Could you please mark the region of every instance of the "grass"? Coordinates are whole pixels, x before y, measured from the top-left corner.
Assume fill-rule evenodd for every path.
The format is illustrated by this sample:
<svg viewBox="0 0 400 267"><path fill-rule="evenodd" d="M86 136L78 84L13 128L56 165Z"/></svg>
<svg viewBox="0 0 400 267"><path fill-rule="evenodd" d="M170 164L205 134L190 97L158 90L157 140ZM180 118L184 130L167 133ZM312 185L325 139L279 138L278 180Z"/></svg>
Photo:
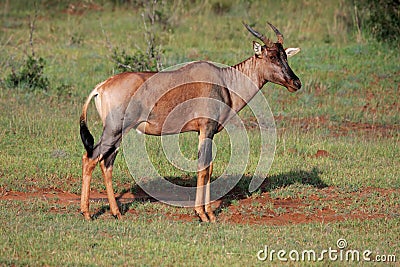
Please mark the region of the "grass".
<svg viewBox="0 0 400 267"><path fill-rule="evenodd" d="M154 203L133 203L131 209L137 210L139 214L127 213L122 221L115 221L106 216L90 223L84 222L78 213L78 204L62 205L38 199L27 202L0 201L0 265L151 265L265 265L267 262L257 262L256 253L266 245L276 249L325 249L335 247L337 239L344 237L352 248L372 250L374 254L400 254L396 238L399 232L398 191L400 187L399 105L397 98L400 68L397 49L370 39L366 32L359 34L353 24L354 15L352 6L342 1L323 1L311 4L307 1L270 1L267 6L263 1L198 1L192 5L178 1L157 7L168 20L149 24L164 52L163 61L165 67L192 60L209 60L231 65L252 55L252 39L241 24L242 19L272 38L272 31L265 29L265 21L270 21L283 32L287 46L302 47L302 52L290 60L291 67L301 79L304 88L294 95L279 86L268 84L262 90L276 119L277 139L275 158L263 188L252 195L246 191L249 181L241 181L239 188L254 200L253 212L243 208L243 212L265 214L271 210L283 215L291 210L285 207L275 207L271 201L264 207L256 201L267 191L273 199L302 198L307 206L304 211L311 214L328 207L348 215L361 210L368 214L384 214L388 219L363 220L278 226L243 225L224 223L209 225L192 222L177 222L164 217L167 212L177 213L179 208L160 206ZM46 59L45 75L49 78L51 86L48 92L27 92L20 88L7 88L0 82L0 191L32 191L43 188L79 193L81 184L80 162L83 150L78 131L78 120L83 101L94 86L115 73L115 67L111 59L110 45L129 51L146 48L141 12L146 12L146 7L116 5L104 0L76 6L77 11L71 11L71 2L40 2L33 41L36 54ZM20 0L1 3L0 58L0 80L4 80L14 66L17 70L30 52L28 23L33 14L33 2ZM162 175L192 185L196 174L175 169L162 155L159 139L149 137L147 146L152 160ZM121 152L114 168L114 187L117 192L136 187ZM214 167L215 176L222 174L231 154L228 135L223 132L215 137L217 152ZM259 134L249 126L251 154L245 174L252 174L258 161L260 141ZM197 134L184 134L179 137L182 153L191 159L196 158ZM89 127L97 138L101 133L101 125L92 104L89 110ZM312 199L316 195L324 199L324 188L328 186L335 188L339 198L321 203ZM104 187L100 172L96 169L91 188L101 191ZM243 109L240 115L248 126L254 120L249 109ZM240 210L241 198L233 198L229 205ZM378 190L358 195L350 202L351 197L370 187ZM69 92L62 94L56 89L61 85L68 85ZM381 196L378 189L395 190L391 195ZM316 157L318 149L328 151L328 156ZM93 209L103 207L105 203L92 203ZM229 214L229 207L223 207L221 214ZM181 208L182 215L193 212Z"/></svg>
<svg viewBox="0 0 400 267"><path fill-rule="evenodd" d="M368 249L373 252L372 256L398 254L396 234L400 230L398 220L388 220L384 219L361 221L357 220L323 224L318 223L295 225L262 227L246 225L184 223L165 220L163 214L153 213L149 214L143 213L139 216L127 214L123 221L109 220L99 220L89 223L85 222L75 213L49 213L45 204L40 201L27 206L25 202L13 202L1 205L0 218L8 223L0 225L2 232L6 231L8 235L0 235L0 250L5 257L0 258L1 265L62 265L96 265L100 266L121 265L193 265L222 266L263 265L270 262L259 262L255 254L266 245L271 249L299 250L312 249L319 251L331 247L336 249L336 241L340 238L345 238L351 248L362 251ZM279 265L279 261L275 259L274 264ZM326 260L318 264L326 264Z"/></svg>

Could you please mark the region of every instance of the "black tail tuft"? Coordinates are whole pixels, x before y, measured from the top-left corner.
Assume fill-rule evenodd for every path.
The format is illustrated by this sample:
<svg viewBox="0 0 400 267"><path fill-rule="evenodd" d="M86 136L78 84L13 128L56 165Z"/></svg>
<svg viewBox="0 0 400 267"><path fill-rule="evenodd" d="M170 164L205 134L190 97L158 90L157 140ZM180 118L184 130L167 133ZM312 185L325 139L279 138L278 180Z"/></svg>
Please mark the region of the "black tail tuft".
<svg viewBox="0 0 400 267"><path fill-rule="evenodd" d="M85 148L86 152L87 150L88 157L91 157L93 153L94 145L94 139L89 130L85 121L86 120L81 120L80 123L80 131L81 139Z"/></svg>

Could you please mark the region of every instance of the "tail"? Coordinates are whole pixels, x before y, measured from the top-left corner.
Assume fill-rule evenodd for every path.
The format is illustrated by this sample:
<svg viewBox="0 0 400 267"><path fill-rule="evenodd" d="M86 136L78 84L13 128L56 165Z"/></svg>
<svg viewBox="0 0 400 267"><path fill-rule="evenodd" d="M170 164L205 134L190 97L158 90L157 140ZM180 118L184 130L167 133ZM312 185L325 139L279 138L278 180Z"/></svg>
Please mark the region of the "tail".
<svg viewBox="0 0 400 267"><path fill-rule="evenodd" d="M91 92L86 101L83 107L82 113L80 117L80 133L81 139L85 148L87 152L88 157L91 157L93 153L94 147L94 139L87 126L87 110L89 105L92 98L98 94L96 89Z"/></svg>

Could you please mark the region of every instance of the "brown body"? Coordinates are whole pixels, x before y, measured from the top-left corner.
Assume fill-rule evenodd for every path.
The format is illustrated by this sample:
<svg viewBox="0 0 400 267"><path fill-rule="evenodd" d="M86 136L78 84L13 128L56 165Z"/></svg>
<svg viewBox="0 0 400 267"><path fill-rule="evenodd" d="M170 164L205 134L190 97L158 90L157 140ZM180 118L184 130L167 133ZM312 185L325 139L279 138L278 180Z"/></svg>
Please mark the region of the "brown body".
<svg viewBox="0 0 400 267"><path fill-rule="evenodd" d="M109 200L111 213L118 218L121 216L114 194L111 181L113 165L123 134L133 128L144 134L156 135L173 134L190 131L196 131L199 135L199 145L198 174L195 210L202 221L215 221L215 217L210 204L210 180L212 172L211 152L213 136L223 129L224 123L235 113L241 110L265 83L269 81L286 87L292 93L301 87L300 81L290 68L287 62L287 50L297 54L299 49L284 50L282 46L283 38L277 29L271 25L278 37L278 43L273 43L257 32L245 25L252 34L263 41L265 46L254 42L253 46L255 54L246 60L232 67L221 68L207 62L197 62L191 63L177 70L157 73L150 72L136 73L124 73L113 76L96 87L89 96L84 106L80 120L82 140L87 152L83 157L83 179L81 201L81 210L86 219L90 219L89 206L89 199L90 183L93 169L99 162L101 167ZM95 97L96 108L103 122L103 133L98 143L94 147L94 141L87 127L86 120L87 109L92 97Z"/></svg>

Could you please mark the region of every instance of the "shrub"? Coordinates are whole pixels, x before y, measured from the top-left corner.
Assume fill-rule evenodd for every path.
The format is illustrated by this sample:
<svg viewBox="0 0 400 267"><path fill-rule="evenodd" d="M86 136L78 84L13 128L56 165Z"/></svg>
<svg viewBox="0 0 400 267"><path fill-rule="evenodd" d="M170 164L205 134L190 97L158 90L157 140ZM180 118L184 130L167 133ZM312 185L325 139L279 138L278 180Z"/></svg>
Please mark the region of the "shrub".
<svg viewBox="0 0 400 267"><path fill-rule="evenodd" d="M159 65L158 60L159 56L153 54L145 53L140 50L135 51L132 55L127 54L125 50L120 51L118 48L112 50L113 53L111 57L116 64L116 69L120 72L131 71L135 72L148 71L159 71Z"/></svg>
<svg viewBox="0 0 400 267"><path fill-rule="evenodd" d="M399 40L400 32L400 7L399 0L359 0L354 3L361 10L361 22L373 35L378 41L384 41L395 42Z"/></svg>
<svg viewBox="0 0 400 267"><path fill-rule="evenodd" d="M228 1L224 0L226 1L217 1L213 3L212 4L212 10L215 14L220 15L222 15L229 12L231 10L232 6L232 1Z"/></svg>
<svg viewBox="0 0 400 267"><path fill-rule="evenodd" d="M61 85L55 87L55 93L58 98L61 98L66 99L71 98L74 94L74 89L72 85L64 83L59 84Z"/></svg>
<svg viewBox="0 0 400 267"><path fill-rule="evenodd" d="M7 87L12 88L16 87L30 89L31 91L40 90L47 91L49 88L49 80L45 76L43 71L46 64L46 61L41 57L37 58L33 56L29 56L25 62L17 72L15 69L12 69L11 74L8 75L5 80Z"/></svg>
<svg viewBox="0 0 400 267"><path fill-rule="evenodd" d="M142 15L143 21L145 32L144 30L144 35L147 45L146 51L144 52L141 50L137 50L131 55L126 53L125 49L121 50L117 48L113 48L111 57L114 62L116 62L116 69L120 72L131 71L135 72L148 71L161 71L161 57L163 53L161 46L157 44L154 32L154 24L156 16L155 8L156 0L151 7L150 4L147 9L147 17L143 12ZM150 21L150 27L148 28L146 23L146 19ZM149 16L150 13L153 16Z"/></svg>

